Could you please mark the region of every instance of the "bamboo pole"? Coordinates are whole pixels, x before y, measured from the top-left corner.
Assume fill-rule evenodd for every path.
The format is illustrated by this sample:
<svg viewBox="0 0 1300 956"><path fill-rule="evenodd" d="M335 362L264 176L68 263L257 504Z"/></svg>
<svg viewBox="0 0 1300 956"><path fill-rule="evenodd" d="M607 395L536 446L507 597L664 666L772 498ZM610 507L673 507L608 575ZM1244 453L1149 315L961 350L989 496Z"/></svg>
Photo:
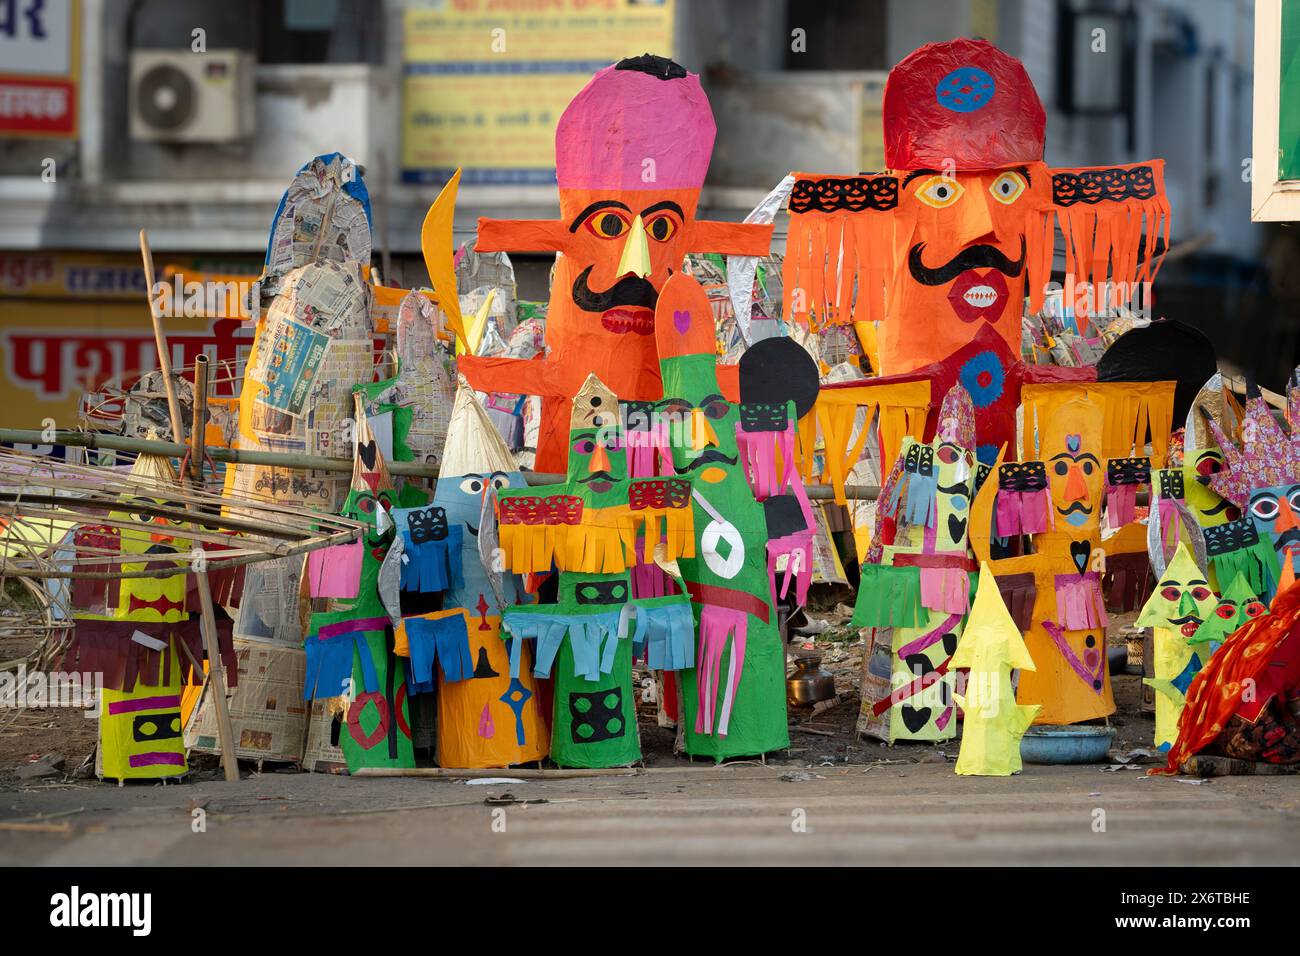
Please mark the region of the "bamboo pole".
<svg viewBox="0 0 1300 956"><path fill-rule="evenodd" d="M214 608L206 566L206 553L200 541L197 546L201 564L194 569L200 600L204 639L209 663L207 686L211 691L217 719L225 778L229 782L239 782L239 775L234 734L229 712L224 674L215 619ZM202 353L196 358L194 388L193 418L190 436L190 480L199 490L203 488L204 441L207 415L208 357ZM183 434L175 429L180 419L175 417L173 427L176 434Z"/></svg>
<svg viewBox="0 0 1300 956"><path fill-rule="evenodd" d="M217 714L223 765L227 782L238 782L239 776L233 733L228 712L213 602L204 557L200 556L200 563L193 567L200 597L202 629L209 665L208 685L212 688ZM170 358L164 330L154 297L154 275L153 262L146 231L140 231L140 244L147 289L147 297L158 354L159 366L164 382L174 443L181 443L184 438L183 423L171 373ZM206 421L207 356L201 356L202 361L196 363L196 386L193 406L197 415L200 402L198 380L201 374L203 414ZM201 477L202 458L201 453L197 463ZM191 430L201 434L201 428ZM203 551L201 541L197 547ZM192 433L191 444L196 439Z"/></svg>
<svg viewBox="0 0 1300 956"><path fill-rule="evenodd" d="M49 444L152 454L181 458L188 450L187 444L72 430L56 430L52 437L43 438L40 429L0 429L0 442L38 445ZM207 449L208 454L214 461L230 464L268 465L292 469L329 471L351 473L353 460L301 454L235 449L215 446ZM388 465L391 474L406 477L438 478L438 465L413 462L393 462ZM549 480L562 481L564 476L547 476Z"/></svg>
<svg viewBox="0 0 1300 956"><path fill-rule="evenodd" d="M350 775L361 777L416 777L450 779L479 779L497 777L513 777L521 779L556 779L619 776L638 776L647 773L645 768L627 767L584 769L561 769L549 770L529 768L495 769L486 770L427 767L422 768L362 767Z"/></svg>
<svg viewBox="0 0 1300 956"><path fill-rule="evenodd" d="M172 437L174 442L182 442L184 434L180 427L182 423L179 404L171 374L171 362L164 332L154 296L155 276L153 260L146 230L141 228L139 236L140 246L146 283L147 296L153 327L160 371L162 376L169 409L169 415L173 431Z"/></svg>
<svg viewBox="0 0 1300 956"><path fill-rule="evenodd" d="M51 439L38 430L0 428L0 442L32 444L58 444L180 457L186 453L187 445L72 430L57 430ZM243 450L213 447L207 450L212 460L227 463L270 465L284 468L351 473L355 463L350 459L334 458L288 453ZM390 473L397 476L438 478L439 466L412 462L393 462L388 464ZM879 495L879 487L875 485L845 485L845 497L849 500L875 500ZM566 480L566 475L526 471L522 474L529 485L559 484ZM814 500L834 500L834 490L830 486L813 484L805 487L809 497Z"/></svg>

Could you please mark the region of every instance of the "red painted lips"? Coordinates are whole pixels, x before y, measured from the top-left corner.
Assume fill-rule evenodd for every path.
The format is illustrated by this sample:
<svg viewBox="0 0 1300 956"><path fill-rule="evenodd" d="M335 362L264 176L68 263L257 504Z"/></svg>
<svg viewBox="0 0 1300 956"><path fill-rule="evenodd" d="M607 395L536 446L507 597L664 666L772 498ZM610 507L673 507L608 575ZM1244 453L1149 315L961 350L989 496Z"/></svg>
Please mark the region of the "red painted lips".
<svg viewBox="0 0 1300 956"><path fill-rule="evenodd" d="M649 335L654 333L654 311L648 308L635 306L618 306L605 311L601 316L601 323L606 330L618 334L634 333L641 335Z"/></svg>
<svg viewBox="0 0 1300 956"><path fill-rule="evenodd" d="M983 273L973 269L962 272L955 280L948 296L949 301L959 319L970 324L982 320L995 324L1001 317L1010 294L1004 277L997 269L990 269Z"/></svg>

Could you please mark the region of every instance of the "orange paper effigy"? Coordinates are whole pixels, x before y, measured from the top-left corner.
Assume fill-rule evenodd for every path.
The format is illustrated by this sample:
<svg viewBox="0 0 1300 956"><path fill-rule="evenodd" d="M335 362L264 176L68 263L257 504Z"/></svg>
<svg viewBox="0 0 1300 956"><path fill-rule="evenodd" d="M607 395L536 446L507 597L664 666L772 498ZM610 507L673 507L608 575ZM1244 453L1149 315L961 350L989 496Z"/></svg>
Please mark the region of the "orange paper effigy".
<svg viewBox="0 0 1300 956"><path fill-rule="evenodd" d="M477 252L559 252L545 329L550 356L538 361L463 356L458 367L476 389L543 396L536 468L544 472L564 472L571 401L589 374L596 374L624 401L651 401L663 395L652 321L658 296L670 275L680 271L688 251L766 256L773 226L697 221L695 213L716 135L713 115L698 78L670 60L646 54L603 69L577 94L560 119L556 134L556 160L561 218L547 221L480 220Z"/></svg>
<svg viewBox="0 0 1300 956"><path fill-rule="evenodd" d="M1113 167L1052 169L1043 164L1045 113L1023 64L984 41L960 39L921 47L890 71L882 106L887 172L847 177L797 172L788 203L790 220L783 279L786 317L818 325L854 323L876 373L888 376L937 367L936 395L959 381L975 401L980 461L992 463L999 447L1013 438L1018 388L1010 366L1020 360L1023 310L1040 311L1051 278L1053 246L1058 230L1065 240L1068 301L1082 327L1097 310L1132 300L1136 284L1154 280L1157 248L1167 244L1170 218L1161 160Z"/></svg>

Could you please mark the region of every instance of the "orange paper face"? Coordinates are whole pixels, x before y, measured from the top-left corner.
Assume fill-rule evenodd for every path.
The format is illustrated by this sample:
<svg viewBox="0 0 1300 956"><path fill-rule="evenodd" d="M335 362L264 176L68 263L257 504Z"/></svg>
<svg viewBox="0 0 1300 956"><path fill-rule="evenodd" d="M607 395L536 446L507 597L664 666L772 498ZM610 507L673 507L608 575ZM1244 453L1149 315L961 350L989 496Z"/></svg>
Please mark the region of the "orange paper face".
<svg viewBox="0 0 1300 956"><path fill-rule="evenodd" d="M698 189L623 191L561 189L561 222L555 223L563 253L555 274L546 335L553 361L573 370L575 392L589 371L594 372L623 400L651 400L661 397L660 376L653 332L654 310L658 295L670 275L680 270L690 243Z"/></svg>
<svg viewBox="0 0 1300 956"><path fill-rule="evenodd" d="M574 302L573 321L582 322L584 331L596 326L610 334L608 348L623 348L625 338L653 339L654 306L657 295L671 273L680 269L689 245L698 196L698 189L623 191L561 189L560 193L561 219L565 229L564 254L573 260L574 282L564 290ZM568 330L547 328L552 348L560 347Z"/></svg>
<svg viewBox="0 0 1300 956"><path fill-rule="evenodd" d="M1039 591L1033 624L1025 638L1039 670L1023 674L1018 697L1021 703L1040 704L1039 723L1071 723L1104 716L1114 711L1113 699L1104 664L1105 629L1060 630L1058 639L1043 624L1044 617L1056 624L1063 617L1053 589L1057 576L1069 576L1092 569L1095 551L1100 547L1100 524L1105 464L1101 453L1104 412L1101 402L1079 393L1052 395L1038 405L1039 456L1046 466L1054 529L1037 537L1034 558Z"/></svg>
<svg viewBox="0 0 1300 956"><path fill-rule="evenodd" d="M991 324L1015 355L1020 351L1022 305L1031 253L1037 246L1031 233L1050 197L1050 173L1042 163L984 172L900 171L895 255L898 263L890 311L878 332L882 368L891 374L907 372L944 359L971 341L980 324Z"/></svg>
<svg viewBox="0 0 1300 956"><path fill-rule="evenodd" d="M1035 591L1031 623L1024 640L1037 670L1021 672L1016 701L1042 707L1034 722L1040 724L1068 724L1104 717L1116 709L1105 665L1105 628L1067 629L1055 626L1064 617L1057 601L1057 581L1100 570L1095 560L1101 546L1099 517L1104 483L1104 461L1101 450L1105 409L1101 400L1082 387L1046 392L1025 408L1026 459L1041 459L1046 467L1052 524L1048 530L1034 535L1028 552L1014 557L994 558L990 549L997 476L987 478L972 507L970 535L973 550L999 577L1032 574ZM1039 439L1036 449L1031 440L1036 421Z"/></svg>
<svg viewBox="0 0 1300 956"><path fill-rule="evenodd" d="M1042 434L1040 454L1047 471L1053 519L1056 530L1076 539L1094 534L1099 530L1105 465L1100 456L1103 413L1100 405L1082 397L1045 405L1047 412L1038 424Z"/></svg>

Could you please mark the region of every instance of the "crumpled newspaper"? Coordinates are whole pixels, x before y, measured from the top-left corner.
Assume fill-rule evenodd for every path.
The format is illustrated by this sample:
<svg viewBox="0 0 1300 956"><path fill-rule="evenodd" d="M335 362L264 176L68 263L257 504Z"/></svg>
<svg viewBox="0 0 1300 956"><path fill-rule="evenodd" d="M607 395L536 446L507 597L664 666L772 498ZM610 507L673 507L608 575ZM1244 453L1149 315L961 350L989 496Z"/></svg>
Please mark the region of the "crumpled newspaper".
<svg viewBox="0 0 1300 956"><path fill-rule="evenodd" d="M747 345L751 343L751 318L754 285L759 258L751 256L730 256L727 260L727 278L736 324ZM743 219L746 224L772 224L777 213L787 201L795 181L795 176L791 172Z"/></svg>

